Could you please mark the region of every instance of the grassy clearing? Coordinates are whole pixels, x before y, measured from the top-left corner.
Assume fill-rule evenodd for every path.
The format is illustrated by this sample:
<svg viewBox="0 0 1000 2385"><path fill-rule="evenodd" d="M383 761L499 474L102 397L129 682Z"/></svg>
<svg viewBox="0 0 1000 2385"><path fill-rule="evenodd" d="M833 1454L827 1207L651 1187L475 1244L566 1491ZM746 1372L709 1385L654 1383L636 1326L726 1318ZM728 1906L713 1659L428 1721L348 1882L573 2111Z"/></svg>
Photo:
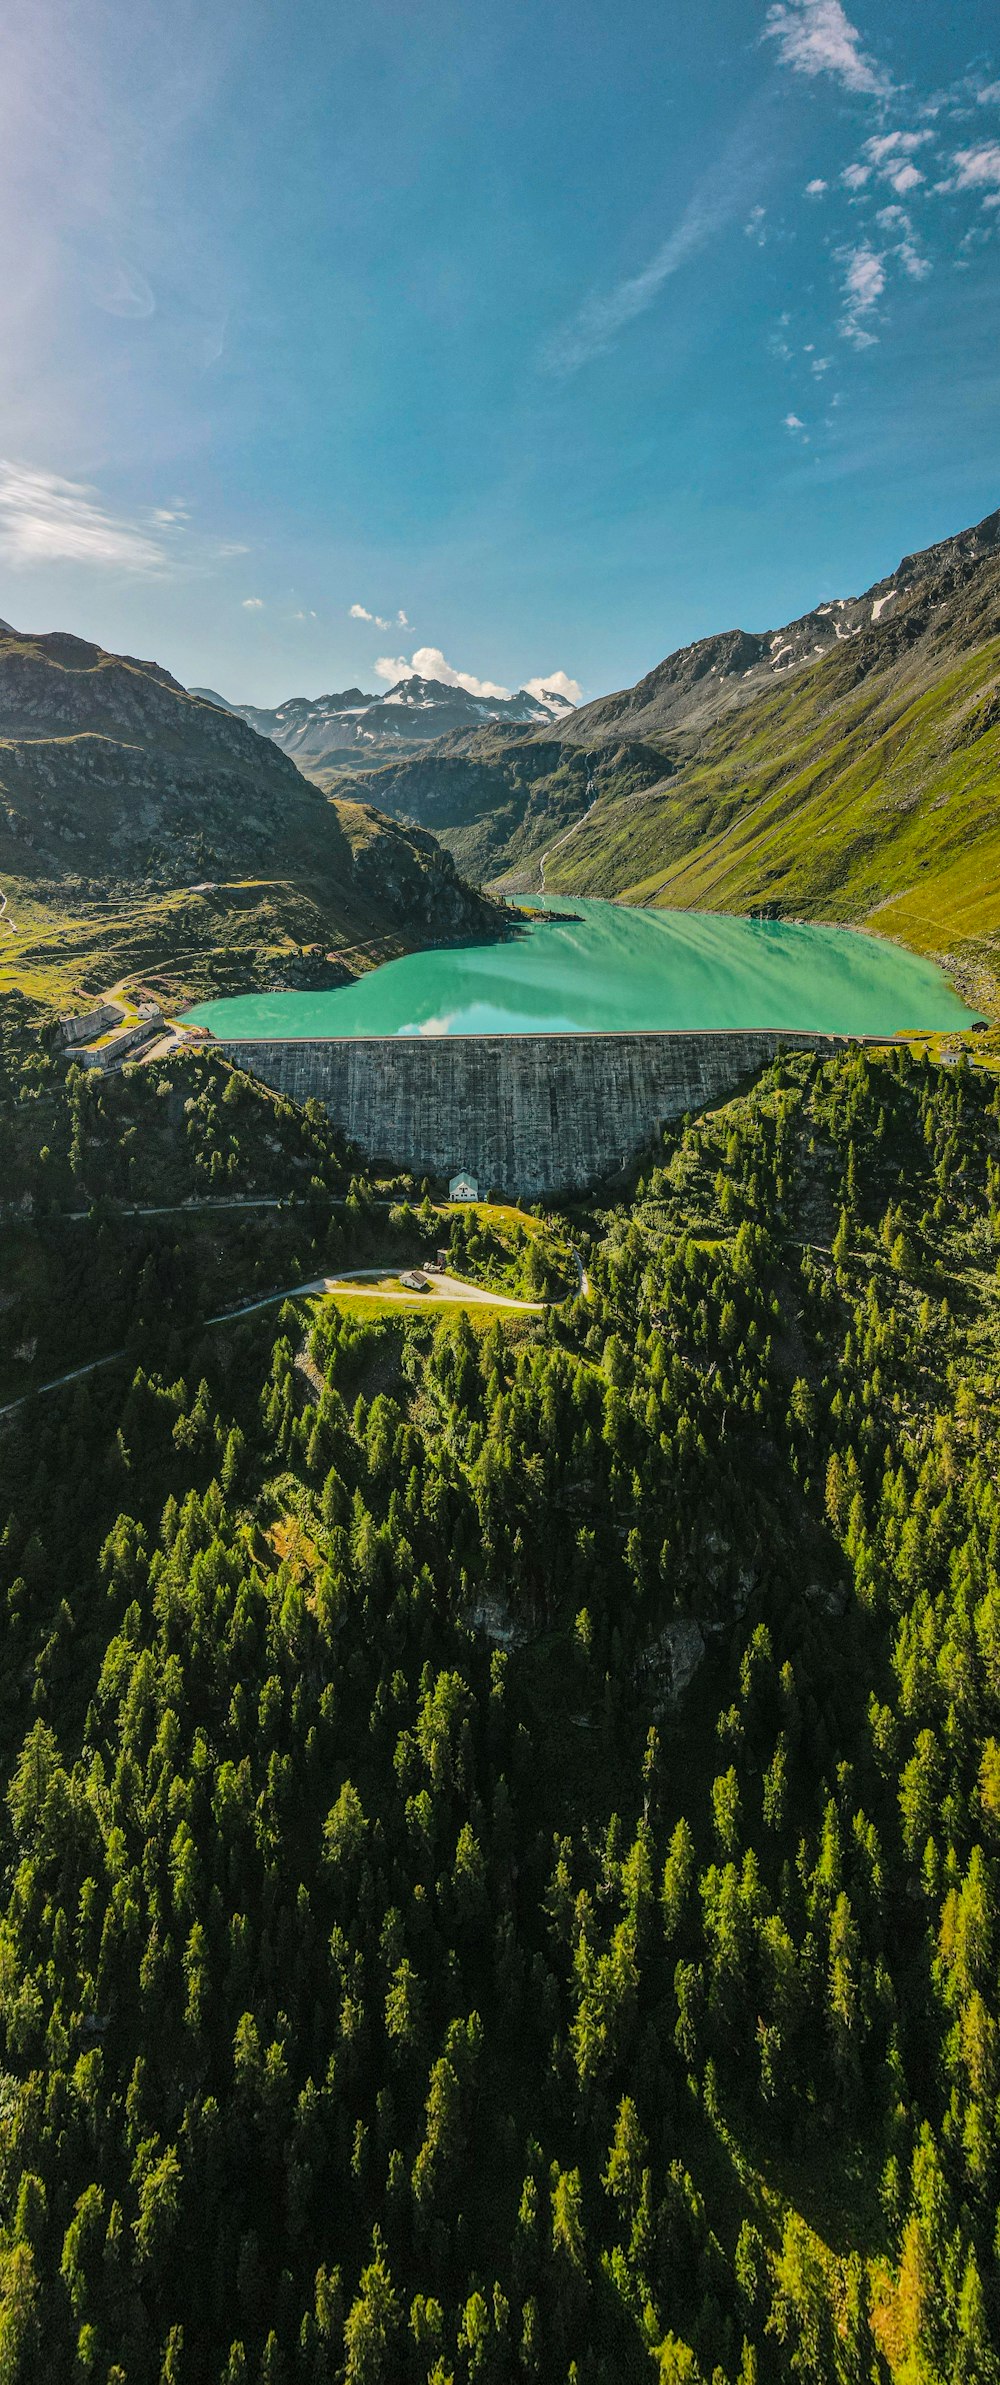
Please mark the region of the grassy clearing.
<svg viewBox="0 0 1000 2385"><path fill-rule="evenodd" d="M308 1305L311 1315L320 1316L325 1306L333 1304L362 1323L398 1319L402 1313L416 1310L436 1323L455 1319L461 1313L466 1317L475 1333L484 1333L501 1317L507 1337L516 1339L542 1324L543 1313L524 1309L504 1308L501 1303L480 1299L437 1298L432 1301L419 1294L361 1296L339 1289L320 1295L310 1295Z"/></svg>

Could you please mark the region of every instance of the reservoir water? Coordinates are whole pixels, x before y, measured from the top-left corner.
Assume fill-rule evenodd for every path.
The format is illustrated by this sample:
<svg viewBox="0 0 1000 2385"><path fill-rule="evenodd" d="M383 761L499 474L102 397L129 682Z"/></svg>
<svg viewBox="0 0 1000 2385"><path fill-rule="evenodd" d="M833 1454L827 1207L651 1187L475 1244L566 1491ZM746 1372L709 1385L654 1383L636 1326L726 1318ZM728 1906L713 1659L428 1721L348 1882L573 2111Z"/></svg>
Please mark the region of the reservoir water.
<svg viewBox="0 0 1000 2385"><path fill-rule="evenodd" d="M835 927L666 910L632 909L605 901L576 899L561 906L568 915L527 925L511 942L422 951L385 964L350 985L332 991L255 994L200 1003L185 1015L222 1038L248 1039L622 1032L698 1029L796 1029L858 1036L962 1027L974 1017L935 965L885 941Z"/></svg>

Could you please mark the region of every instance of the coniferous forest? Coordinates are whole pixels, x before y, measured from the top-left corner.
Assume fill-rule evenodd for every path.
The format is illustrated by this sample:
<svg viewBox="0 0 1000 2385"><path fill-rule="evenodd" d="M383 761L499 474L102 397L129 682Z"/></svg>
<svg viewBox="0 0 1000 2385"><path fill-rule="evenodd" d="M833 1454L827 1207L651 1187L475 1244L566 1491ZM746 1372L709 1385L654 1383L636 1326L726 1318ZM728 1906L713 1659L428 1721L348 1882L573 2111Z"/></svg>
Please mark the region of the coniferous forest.
<svg viewBox="0 0 1000 2385"><path fill-rule="evenodd" d="M399 1312L299 1298L212 1324L214 1314L372 1250L378 1198L326 1124L203 1057L104 1081L10 1045L0 1095L5 1224L0 1347L8 1401L28 1328L57 1373L104 1354L109 1363L0 1417L2 1916L0 1923L0 2381L54 2385L613 2385L649 2377L666 2385L989 2385L1000 2376L1000 1491L1000 1094L987 1071L899 1049L779 1062L718 1112L671 1128L628 1198L541 1223L535 1257L463 1229L462 1265L552 1301L536 1314ZM140 1218L137 1204L296 1181L291 1210ZM391 1187L401 1251L436 1239L420 1187Z"/></svg>

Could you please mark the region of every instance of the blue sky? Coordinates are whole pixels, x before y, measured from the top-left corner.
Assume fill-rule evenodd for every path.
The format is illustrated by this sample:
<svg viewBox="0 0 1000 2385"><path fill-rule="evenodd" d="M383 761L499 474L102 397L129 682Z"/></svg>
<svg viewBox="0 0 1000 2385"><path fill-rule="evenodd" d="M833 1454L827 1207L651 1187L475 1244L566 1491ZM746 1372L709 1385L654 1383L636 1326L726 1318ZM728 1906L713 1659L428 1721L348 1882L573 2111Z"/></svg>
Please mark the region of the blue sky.
<svg viewBox="0 0 1000 2385"><path fill-rule="evenodd" d="M0 201L6 234L0 305L0 614L22 627L70 627L113 648L154 655L183 679L261 702L353 684L383 688L409 663L503 689L561 674L589 696L631 681L679 643L724 625L774 626L820 598L852 591L1000 502L1000 29L985 0L677 0L538 4L309 0L8 0L0 110Z"/></svg>

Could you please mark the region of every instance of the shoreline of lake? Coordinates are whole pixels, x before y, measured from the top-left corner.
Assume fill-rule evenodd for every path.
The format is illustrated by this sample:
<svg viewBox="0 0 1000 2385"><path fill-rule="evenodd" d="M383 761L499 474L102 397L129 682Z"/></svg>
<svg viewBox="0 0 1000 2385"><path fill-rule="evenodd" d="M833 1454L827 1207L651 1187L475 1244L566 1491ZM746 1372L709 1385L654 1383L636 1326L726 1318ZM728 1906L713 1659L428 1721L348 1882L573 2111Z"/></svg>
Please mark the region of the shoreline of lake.
<svg viewBox="0 0 1000 2385"><path fill-rule="evenodd" d="M756 920L741 915L642 909L578 896L557 913L557 897L545 901L545 920L525 919L517 935L499 944L452 946L407 954L342 987L323 992L278 992L229 997L194 1005L184 1018L222 1038L275 1040L452 1035L523 1035L765 1030L879 1037L969 1027L978 1019L934 963L846 924Z"/></svg>

